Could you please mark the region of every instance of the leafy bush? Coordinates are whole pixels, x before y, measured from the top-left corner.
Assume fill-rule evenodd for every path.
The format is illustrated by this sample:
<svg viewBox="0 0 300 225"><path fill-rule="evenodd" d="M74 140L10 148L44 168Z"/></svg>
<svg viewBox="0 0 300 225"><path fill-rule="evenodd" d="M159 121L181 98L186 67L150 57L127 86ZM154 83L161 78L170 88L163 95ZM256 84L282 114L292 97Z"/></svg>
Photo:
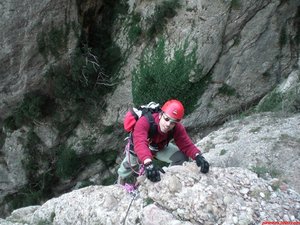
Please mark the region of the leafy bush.
<svg viewBox="0 0 300 225"><path fill-rule="evenodd" d="M39 52L43 56L45 61L47 62L48 60L49 55L50 55L54 56L57 60L60 56L60 51L61 51L67 48L68 34L69 36L70 28L71 28L70 24L65 24L65 26L57 27L51 26L49 30L45 31L41 31L41 32L37 34L37 39L36 39L38 47Z"/></svg>
<svg viewBox="0 0 300 225"><path fill-rule="evenodd" d="M141 18L140 14L136 13L132 15L130 24L129 25L130 27L128 31L128 36L129 40L131 43L135 43L138 39L142 33L142 29L140 25L139 25Z"/></svg>
<svg viewBox="0 0 300 225"><path fill-rule="evenodd" d="M41 198L41 192L39 191L32 191L32 190L27 188L23 188L17 193L13 195L6 196L4 201L7 202L8 202L8 207L11 211L12 210L23 207L34 205L38 204L38 203Z"/></svg>
<svg viewBox="0 0 300 225"><path fill-rule="evenodd" d="M14 116L15 123L17 127L18 127L25 123L40 119L49 114L51 110L50 111L48 105L50 105L52 101L49 97L38 92L32 92L27 94L26 94L23 100L20 105L16 110ZM12 119L11 117L10 120Z"/></svg>
<svg viewBox="0 0 300 225"><path fill-rule="evenodd" d="M270 175L272 178L279 177L281 173L280 171L274 168L270 168L263 166L254 166L249 169L258 175L258 177L267 178L267 175Z"/></svg>
<svg viewBox="0 0 300 225"><path fill-rule="evenodd" d="M162 104L167 100L173 98L182 101L186 108L187 113L191 112L196 103L198 98L204 91L209 77L203 78L193 82L190 81L190 75L192 74L196 77L202 77L202 65L197 64L196 51L196 47L189 53L187 53L188 44L186 40L183 46L177 48L174 52L174 57L169 59L165 52L165 41L161 38L152 52L149 50L144 53L137 68L133 71L132 86L133 101L135 105L139 105L144 104L150 101L155 101Z"/></svg>
<svg viewBox="0 0 300 225"><path fill-rule="evenodd" d="M284 112L291 112L293 113L300 112L300 94L299 96L300 91L300 87L299 85L295 87L284 93L279 92L277 89L273 90L270 94L265 97L261 103L257 106L256 111L261 112L268 112L266 111L277 112L281 111Z"/></svg>
<svg viewBox="0 0 300 225"><path fill-rule="evenodd" d="M115 174L112 175L108 177L103 180L102 185L107 186L107 185L111 185L115 184L115 183L117 179L117 175Z"/></svg>
<svg viewBox="0 0 300 225"><path fill-rule="evenodd" d="M75 151L71 148L64 145L63 145L58 148L57 156L56 169L56 174L59 178L66 179L71 177L76 174L81 166L82 166L81 163L80 157L76 155Z"/></svg>
<svg viewBox="0 0 300 225"><path fill-rule="evenodd" d="M261 112L274 111L279 111L281 108L281 104L283 100L283 98L282 94L275 91L274 91L269 95L268 95L264 101L263 100L262 104L258 105L257 110L257 111Z"/></svg>

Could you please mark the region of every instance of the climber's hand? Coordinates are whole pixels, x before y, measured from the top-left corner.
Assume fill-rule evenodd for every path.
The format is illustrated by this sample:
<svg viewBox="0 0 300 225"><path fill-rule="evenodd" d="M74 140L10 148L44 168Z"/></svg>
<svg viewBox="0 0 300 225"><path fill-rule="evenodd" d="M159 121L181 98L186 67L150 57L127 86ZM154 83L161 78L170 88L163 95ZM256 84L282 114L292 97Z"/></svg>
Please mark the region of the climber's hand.
<svg viewBox="0 0 300 225"><path fill-rule="evenodd" d="M209 164L203 156L199 154L200 155L197 155L195 159L196 161L197 166L202 168L199 170L203 173L207 173L209 170Z"/></svg>
<svg viewBox="0 0 300 225"><path fill-rule="evenodd" d="M157 182L161 180L160 175L160 171L162 171L151 162L150 162L146 164L145 165L146 176L150 181L155 182Z"/></svg>

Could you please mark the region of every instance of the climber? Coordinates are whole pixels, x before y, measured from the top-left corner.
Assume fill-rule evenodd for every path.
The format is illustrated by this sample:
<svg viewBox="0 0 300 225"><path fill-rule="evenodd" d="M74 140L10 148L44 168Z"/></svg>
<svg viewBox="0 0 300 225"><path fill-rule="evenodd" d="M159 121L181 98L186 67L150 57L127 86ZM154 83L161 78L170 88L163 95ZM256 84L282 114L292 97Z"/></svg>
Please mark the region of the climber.
<svg viewBox="0 0 300 225"><path fill-rule="evenodd" d="M184 127L180 122L184 115L184 107L180 101L174 99L166 102L162 107L160 112L152 114L156 128L156 132L150 140L149 135L150 124L146 116L142 116L136 123L132 133L133 143L133 152L124 158L118 170L118 184L125 184L124 180L132 174L132 168L137 166L141 162L144 166L146 177L153 182L157 182L161 180L160 173L161 169L154 164L153 158L170 164L171 165L182 165L184 161L189 161L189 157L195 160L198 167L201 167L200 171L206 174L209 170L209 164L202 155L200 150L193 144ZM175 144L169 142L174 139Z"/></svg>

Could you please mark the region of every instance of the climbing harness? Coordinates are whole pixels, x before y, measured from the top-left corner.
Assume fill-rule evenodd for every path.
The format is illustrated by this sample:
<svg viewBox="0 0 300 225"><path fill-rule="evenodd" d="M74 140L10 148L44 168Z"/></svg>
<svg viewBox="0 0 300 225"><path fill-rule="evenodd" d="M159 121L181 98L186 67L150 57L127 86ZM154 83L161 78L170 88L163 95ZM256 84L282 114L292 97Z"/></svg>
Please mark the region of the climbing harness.
<svg viewBox="0 0 300 225"><path fill-rule="evenodd" d="M140 163L137 165L139 165L139 169L138 171L136 170L131 166L130 155L131 154L136 157L136 155L133 150L133 146L132 135L130 132L129 136L124 139L126 141L127 139L127 143L124 150L124 154L127 156L129 165L131 169L136 175L140 176L144 174L144 165Z"/></svg>

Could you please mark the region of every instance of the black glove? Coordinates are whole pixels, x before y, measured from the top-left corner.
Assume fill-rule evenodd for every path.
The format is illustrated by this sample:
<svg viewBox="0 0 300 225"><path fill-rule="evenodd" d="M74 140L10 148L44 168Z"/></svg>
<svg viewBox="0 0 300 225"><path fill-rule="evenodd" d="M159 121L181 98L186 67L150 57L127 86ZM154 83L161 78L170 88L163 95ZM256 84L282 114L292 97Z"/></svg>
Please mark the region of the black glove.
<svg viewBox="0 0 300 225"><path fill-rule="evenodd" d="M199 154L200 155L197 155L195 159L196 161L197 166L202 168L199 170L203 173L207 173L209 170L209 164L203 156Z"/></svg>
<svg viewBox="0 0 300 225"><path fill-rule="evenodd" d="M153 182L157 182L161 180L160 175L160 171L162 171L151 162L150 162L146 164L145 163L146 176L149 180Z"/></svg>

